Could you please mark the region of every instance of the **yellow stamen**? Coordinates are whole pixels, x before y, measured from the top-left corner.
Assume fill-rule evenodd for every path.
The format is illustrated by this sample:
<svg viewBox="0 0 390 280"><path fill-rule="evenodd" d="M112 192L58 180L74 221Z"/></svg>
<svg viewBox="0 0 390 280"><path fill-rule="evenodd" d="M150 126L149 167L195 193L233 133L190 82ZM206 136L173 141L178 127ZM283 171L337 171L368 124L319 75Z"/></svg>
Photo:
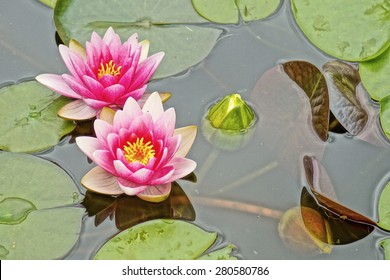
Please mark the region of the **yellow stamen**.
<svg viewBox="0 0 390 280"><path fill-rule="evenodd" d="M105 66L102 62L100 65L100 69L98 71L98 78L100 78L104 76L105 75L117 76L120 75L120 71L122 66L116 67L115 62L114 64L113 60L110 60L109 63L105 63Z"/></svg>
<svg viewBox="0 0 390 280"><path fill-rule="evenodd" d="M144 139L143 137L141 138L137 138L137 140L133 143L127 142L127 146L126 144L123 149L125 153L125 158L128 162L132 163L133 162L138 162L144 165L148 163L150 159L154 157L155 153L153 146L149 140L147 143L144 143Z"/></svg>

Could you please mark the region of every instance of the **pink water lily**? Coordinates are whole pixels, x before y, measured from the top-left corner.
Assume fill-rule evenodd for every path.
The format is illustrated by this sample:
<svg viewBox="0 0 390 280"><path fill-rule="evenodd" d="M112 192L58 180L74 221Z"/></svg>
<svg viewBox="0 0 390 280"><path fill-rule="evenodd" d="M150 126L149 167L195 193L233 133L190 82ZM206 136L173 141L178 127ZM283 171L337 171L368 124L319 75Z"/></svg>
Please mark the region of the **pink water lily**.
<svg viewBox="0 0 390 280"><path fill-rule="evenodd" d="M81 182L86 188L99 193L117 195L124 193L128 195L137 195L142 199L155 202L161 201L167 198L171 189L171 183L191 173L196 168L196 163L189 159L185 158L195 139L197 130L196 126L191 126L175 129L176 116L173 108L164 111L160 97L157 93L153 93L146 101L142 109L138 103L132 98L127 99L123 109L115 112L111 123L102 119L96 119L94 123L96 138L84 136L76 138L77 145L84 153L98 165L85 175Z"/></svg>
<svg viewBox="0 0 390 280"><path fill-rule="evenodd" d="M122 108L129 96L136 100L140 100L146 89L147 83L155 72L165 53L160 52L148 57L149 41L138 42L137 34L132 35L123 45L118 34L110 27L102 38L94 31L91 37L91 41L86 43L86 49L72 39L68 47L64 45L59 46L60 53L70 73L61 75L51 74L41 74L36 77L37 81L41 83L57 93L77 100L66 105L57 113L63 118L78 120L89 119L95 117L103 107Z"/></svg>

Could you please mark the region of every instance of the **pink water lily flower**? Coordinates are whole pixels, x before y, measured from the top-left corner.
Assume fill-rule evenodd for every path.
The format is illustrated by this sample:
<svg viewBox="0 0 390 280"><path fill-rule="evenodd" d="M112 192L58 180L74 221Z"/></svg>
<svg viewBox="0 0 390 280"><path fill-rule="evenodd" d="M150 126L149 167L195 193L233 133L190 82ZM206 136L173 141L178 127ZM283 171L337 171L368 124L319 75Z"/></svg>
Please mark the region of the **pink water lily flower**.
<svg viewBox="0 0 390 280"><path fill-rule="evenodd" d="M61 75L51 74L42 74L37 76L36 80L57 93L77 100L66 105L58 112L59 116L69 119L80 120L94 118L103 107L122 108L129 96L138 101L144 93L148 82L156 70L165 53L160 52L148 57L149 41L138 42L137 34L132 35L123 45L118 34L110 27L102 38L94 31L91 37L91 41L86 43L86 49L72 39L68 47L64 45L59 46L60 53L70 73Z"/></svg>
<svg viewBox="0 0 390 280"><path fill-rule="evenodd" d="M147 201L159 202L167 198L171 189L171 183L191 173L196 168L196 163L192 160L185 158L195 139L197 130L197 126L191 126L175 129L176 116L173 108L164 111L160 97L157 93L152 93L142 108L133 98L129 98L125 104L123 110L113 111L114 115L111 123L102 119L96 119L94 123L96 138L84 136L76 138L76 143L83 152L98 165L83 177L81 183L88 189L100 193L112 195L118 195L124 193L128 195L136 195Z"/></svg>

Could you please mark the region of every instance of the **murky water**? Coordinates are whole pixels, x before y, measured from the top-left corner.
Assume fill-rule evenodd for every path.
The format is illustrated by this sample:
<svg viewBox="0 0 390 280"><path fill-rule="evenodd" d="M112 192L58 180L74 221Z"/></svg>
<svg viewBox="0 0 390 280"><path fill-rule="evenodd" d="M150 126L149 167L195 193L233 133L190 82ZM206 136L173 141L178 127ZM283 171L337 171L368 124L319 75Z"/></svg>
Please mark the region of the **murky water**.
<svg viewBox="0 0 390 280"><path fill-rule="evenodd" d="M285 247L278 234L279 214L299 204L302 182L299 163L303 154L291 159L290 171L278 156L278 147L269 148L266 144L281 136L276 125L273 130L262 131L262 112L256 112L259 118L254 136L245 148L229 152L221 150L209 143L202 134L201 129L188 157L197 161L198 167L195 171L198 181L194 183L186 181L179 182L191 201L196 213L195 223L205 228L218 231L223 236L223 242L236 244L240 256L246 259L380 259L384 257L377 244L385 234L377 230L365 238L352 244L335 246L331 254L303 255ZM181 75L152 82L148 90L169 91L174 95L164 106L176 108L177 127L195 124L201 128L203 116L210 104L227 94L238 91L244 99L251 100L251 92L260 76L279 62L296 59L309 61L319 67L330 59L308 43L295 26L290 14L289 1L285 1L277 13L269 19L236 26L225 26L229 32L219 41L206 60ZM55 29L52 20L52 10L34 1L1 0L0 8L0 84L31 78L42 73L62 73L67 71L58 52L55 40ZM389 149L379 148L366 142L343 135L331 134L329 142L325 146L324 156L321 162L328 171L336 190L338 200L354 210L377 219L377 203L379 192L389 171L390 162ZM79 243L68 255L67 259L89 259L102 243L118 231L113 221L107 219L96 228L93 217L85 217ZM65 169L80 187L80 179L92 166L68 136L57 147L38 155L55 162ZM227 200L245 203L242 208L228 206ZM259 207L252 212L245 204Z"/></svg>

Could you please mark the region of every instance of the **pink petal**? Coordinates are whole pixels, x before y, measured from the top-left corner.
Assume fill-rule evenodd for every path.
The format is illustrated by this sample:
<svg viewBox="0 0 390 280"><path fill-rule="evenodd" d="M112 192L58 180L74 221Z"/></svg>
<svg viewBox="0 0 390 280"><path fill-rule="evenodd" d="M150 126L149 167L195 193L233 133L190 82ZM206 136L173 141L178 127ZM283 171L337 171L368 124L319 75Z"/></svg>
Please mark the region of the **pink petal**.
<svg viewBox="0 0 390 280"><path fill-rule="evenodd" d="M74 66L76 65L72 60L72 59L75 55L72 56L72 52L71 51L67 46L63 45L59 45L59 51L64 62L71 74L80 82L81 82L81 80L78 75L78 71L76 70Z"/></svg>
<svg viewBox="0 0 390 280"><path fill-rule="evenodd" d="M163 114L164 110L162 104L162 102L157 92L153 92L155 93L152 93L145 103L146 104L143 106L142 110L144 113L148 112L150 113L152 117L154 122L156 122L159 117Z"/></svg>
<svg viewBox="0 0 390 280"><path fill-rule="evenodd" d="M155 171L153 175L153 178L150 180L149 185L160 185L175 181L175 179L172 179L172 175L174 174L174 167L170 165L171 166L166 166Z"/></svg>
<svg viewBox="0 0 390 280"><path fill-rule="evenodd" d="M145 201L157 203L165 200L168 198L171 191L171 183L167 183L167 184L156 186L150 186L143 191L142 193L137 194L137 196L141 199Z"/></svg>
<svg viewBox="0 0 390 280"><path fill-rule="evenodd" d="M72 90L69 86L64 80L61 75L49 74L41 74L36 77L36 80L50 89L56 92L61 95L72 98L80 99L81 97L79 94Z"/></svg>
<svg viewBox="0 0 390 280"><path fill-rule="evenodd" d="M107 74L103 75L103 76L99 78L99 82L104 86L102 87L108 87L112 85L117 83L118 78L117 76L113 76L109 74Z"/></svg>
<svg viewBox="0 0 390 280"><path fill-rule="evenodd" d="M125 91L124 87L122 85L118 84L114 84L104 89L103 92L104 99L113 104L117 104L117 99L123 95Z"/></svg>
<svg viewBox="0 0 390 280"><path fill-rule="evenodd" d="M125 165L122 161L118 160L114 160L114 166L117 176L126 180L130 180L128 178L133 174Z"/></svg>
<svg viewBox="0 0 390 280"><path fill-rule="evenodd" d="M99 142L103 149L108 149L107 142L107 138L110 133L114 133L115 131L112 125L105 121L100 119L96 119L94 123L94 128L96 136Z"/></svg>
<svg viewBox="0 0 390 280"><path fill-rule="evenodd" d="M125 87L126 91L129 88L132 82L133 74L134 76L135 68L133 67L131 67L123 74L118 83Z"/></svg>
<svg viewBox="0 0 390 280"><path fill-rule="evenodd" d="M83 99L85 103L89 106L99 110L103 108L104 107L112 105L108 102L100 100L91 99L89 98L85 98L87 99Z"/></svg>
<svg viewBox="0 0 390 280"><path fill-rule="evenodd" d="M187 155L195 140L197 132L197 126L189 126L180 128L174 130L174 135L181 135L182 139L179 147L175 155L178 157L184 157Z"/></svg>
<svg viewBox="0 0 390 280"><path fill-rule="evenodd" d="M67 74L63 74L62 77L63 79L68 85L72 90L82 97L87 98L96 99L96 96L81 82L80 82L72 76L71 76Z"/></svg>
<svg viewBox="0 0 390 280"><path fill-rule="evenodd" d="M123 111L127 114L133 117L130 117L133 119L134 117L142 115L143 113L139 105L136 100L132 98L128 98L123 108Z"/></svg>
<svg viewBox="0 0 390 280"><path fill-rule="evenodd" d="M130 116L124 112L120 110L119 110L115 113L113 121L113 126L117 128L129 128L132 122L137 115L136 116L130 115Z"/></svg>
<svg viewBox="0 0 390 280"><path fill-rule="evenodd" d="M76 120L85 120L90 119L95 117L97 113L97 110L85 104L86 103L82 100L78 99L63 106L57 113L60 117L67 119Z"/></svg>
<svg viewBox="0 0 390 280"><path fill-rule="evenodd" d="M100 94L103 92L104 88L101 84L100 82L99 82L95 79L89 76L85 75L82 78L84 84L95 97L95 98L102 95Z"/></svg>
<svg viewBox="0 0 390 280"><path fill-rule="evenodd" d="M115 32L113 28L111 27L109 27L105 33L103 37L103 41L107 44L108 44L112 41L116 34L117 37L118 36ZM121 44L120 40L119 43Z"/></svg>
<svg viewBox="0 0 390 280"><path fill-rule="evenodd" d="M101 149L101 147L97 139L93 137L81 136L76 138L76 142L81 151L85 154L92 160L93 158L93 152L95 152L97 150Z"/></svg>
<svg viewBox="0 0 390 280"><path fill-rule="evenodd" d="M148 82L153 75L160 63L164 56L164 52L159 52L149 57L145 60L141 62L138 66L136 73L136 78L133 83L134 87L138 87Z"/></svg>
<svg viewBox="0 0 390 280"><path fill-rule="evenodd" d="M130 99L130 97L138 101L142 96L144 93L146 89L147 85L144 86L136 90L129 92L125 94L117 100L118 104L124 104L129 97Z"/></svg>
<svg viewBox="0 0 390 280"><path fill-rule="evenodd" d="M197 165L195 161L188 159L179 157L175 157L177 158L172 159L170 163L174 166L174 172L170 180L175 181L184 177L194 171Z"/></svg>
<svg viewBox="0 0 390 280"><path fill-rule="evenodd" d="M134 173L129 170L124 164L124 163L118 160L115 160L114 163L115 168L118 176L119 177L132 182L139 185L148 185L149 181L152 176L154 172L145 168L140 169Z"/></svg>
<svg viewBox="0 0 390 280"><path fill-rule="evenodd" d="M117 182L117 179L111 174L107 172L98 165L91 170L82 178L81 183L84 186L89 190L99 193L103 194L114 195L118 195L123 193Z"/></svg>
<svg viewBox="0 0 390 280"><path fill-rule="evenodd" d="M138 100L137 101L140 106L143 107L147 99L150 97L151 93L144 93L140 99ZM171 96L171 93L158 93L161 99L162 103L166 102Z"/></svg>
<svg viewBox="0 0 390 280"><path fill-rule="evenodd" d="M142 185L141 186L128 181L124 180L120 178L117 178L117 181L122 191L128 195L136 195L144 191L147 187L148 186Z"/></svg>
<svg viewBox="0 0 390 280"><path fill-rule="evenodd" d="M104 150L95 150L92 155L92 159L96 164L100 166L107 171L115 175L116 173L113 162L115 160L110 151Z"/></svg>

